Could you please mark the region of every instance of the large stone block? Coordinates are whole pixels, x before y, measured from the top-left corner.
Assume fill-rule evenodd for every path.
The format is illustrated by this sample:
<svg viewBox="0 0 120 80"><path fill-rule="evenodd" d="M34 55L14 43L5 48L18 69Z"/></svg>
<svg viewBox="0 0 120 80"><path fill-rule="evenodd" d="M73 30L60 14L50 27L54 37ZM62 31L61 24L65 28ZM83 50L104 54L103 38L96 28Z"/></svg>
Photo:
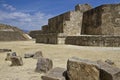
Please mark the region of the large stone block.
<svg viewBox="0 0 120 80"><path fill-rule="evenodd" d="M114 66L112 66L106 63L101 61L97 61L98 65L99 65L100 73L100 80L120 80L120 69Z"/></svg>
<svg viewBox="0 0 120 80"><path fill-rule="evenodd" d="M67 63L67 71L68 79L71 80L99 80L99 71L97 67L98 66L97 63L87 60L85 60L81 59L73 57L69 59Z"/></svg>
<svg viewBox="0 0 120 80"><path fill-rule="evenodd" d="M38 72L43 73L41 72L45 73L49 71L51 68L52 70L53 64L53 63L51 59L45 58L39 58L37 62L36 69L35 71Z"/></svg>
<svg viewBox="0 0 120 80"><path fill-rule="evenodd" d="M49 71L46 75L42 76L42 80L66 80L65 77L64 72L65 74L66 69L58 67L55 68Z"/></svg>

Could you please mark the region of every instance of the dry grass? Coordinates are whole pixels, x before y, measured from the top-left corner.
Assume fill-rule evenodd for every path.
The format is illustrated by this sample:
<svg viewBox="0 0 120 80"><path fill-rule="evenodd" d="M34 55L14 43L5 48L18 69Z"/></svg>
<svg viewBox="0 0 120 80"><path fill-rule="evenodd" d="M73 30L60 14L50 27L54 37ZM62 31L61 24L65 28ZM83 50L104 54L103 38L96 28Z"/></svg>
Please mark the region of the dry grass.
<svg viewBox="0 0 120 80"><path fill-rule="evenodd" d="M26 52L34 52L40 50L43 52L44 57L47 57L53 60L54 66L55 67L61 67L66 68L66 64L68 59L69 58L73 56L80 57L78 58L83 58L95 61L96 60L104 60L109 59L113 60L116 64L116 66L120 67L120 48L106 47L86 47L82 46L64 45L59 45L41 44L37 44L33 41L17 41L13 42L0 42L0 48L6 48L13 49L11 50L17 52L17 54L23 57ZM23 58L24 65L19 67L11 67L8 65L12 64L8 61L5 61L6 53L0 53L0 80L41 80L41 78L40 78L42 74L41 74L34 72L36 66L37 60L35 59L25 59Z"/></svg>

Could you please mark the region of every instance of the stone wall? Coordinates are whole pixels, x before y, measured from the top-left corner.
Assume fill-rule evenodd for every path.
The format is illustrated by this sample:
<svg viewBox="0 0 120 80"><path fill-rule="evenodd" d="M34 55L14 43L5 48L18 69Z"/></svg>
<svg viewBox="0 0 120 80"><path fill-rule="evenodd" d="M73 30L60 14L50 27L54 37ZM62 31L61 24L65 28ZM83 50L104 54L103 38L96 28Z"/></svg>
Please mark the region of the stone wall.
<svg viewBox="0 0 120 80"><path fill-rule="evenodd" d="M63 33L68 36L79 35L80 35L81 31L82 23L83 12L84 12L92 8L91 6L87 4L82 4L84 5L77 5L75 6L75 10L74 11L70 11L57 16L50 19L49 19L48 23L50 32L49 30L49 32L52 33Z"/></svg>
<svg viewBox="0 0 120 80"><path fill-rule="evenodd" d="M49 43L50 45L50 43L54 44L52 43L57 44L63 44L65 43L65 39L67 35L68 36L80 35L81 31L82 22L83 12L92 8L91 6L87 4L82 4L84 5L77 5L75 6L75 10L73 11L69 11L65 13L59 15L49 19L48 21L48 25L42 26L42 30L40 31L43 33L38 34L34 32L33 32L34 34L32 35L37 35L36 40L37 43Z"/></svg>
<svg viewBox="0 0 120 80"><path fill-rule="evenodd" d="M65 12L67 13L64 13L55 17L49 19L48 22L49 28L51 33L63 33L63 27L64 29L63 25L64 27L64 21L70 21L70 12Z"/></svg>
<svg viewBox="0 0 120 80"><path fill-rule="evenodd" d="M36 43L40 43L53 44L57 44L57 34L49 34L51 33L47 34L48 33L44 34L38 34L36 38Z"/></svg>
<svg viewBox="0 0 120 80"><path fill-rule="evenodd" d="M82 30L82 34L93 35L119 35L120 33L120 4L109 4L105 5L102 5L90 10L86 11L83 16L83 21Z"/></svg>
<svg viewBox="0 0 120 80"><path fill-rule="evenodd" d="M40 43L53 44L65 44L65 38L67 37L62 34L50 33L46 34L48 33L44 34L41 34L37 35L36 39L36 43Z"/></svg>
<svg viewBox="0 0 120 80"><path fill-rule="evenodd" d="M66 44L78 45L83 46L105 46L108 47L106 46L113 47L120 47L120 36L114 36L102 35L104 36L100 35L85 35L81 36L68 36L65 41Z"/></svg>
<svg viewBox="0 0 120 80"><path fill-rule="evenodd" d="M44 33L48 33L49 31L49 26L48 25L44 25L43 27L42 25L42 32Z"/></svg>
<svg viewBox="0 0 120 80"><path fill-rule="evenodd" d="M20 29L16 27L4 24L0 24L0 41L16 41L20 40L18 41L23 40L29 40L30 38L27 34Z"/></svg>
<svg viewBox="0 0 120 80"><path fill-rule="evenodd" d="M33 30L35 31L30 31L29 34L32 38L36 38L36 35L41 34L43 32L40 30Z"/></svg>

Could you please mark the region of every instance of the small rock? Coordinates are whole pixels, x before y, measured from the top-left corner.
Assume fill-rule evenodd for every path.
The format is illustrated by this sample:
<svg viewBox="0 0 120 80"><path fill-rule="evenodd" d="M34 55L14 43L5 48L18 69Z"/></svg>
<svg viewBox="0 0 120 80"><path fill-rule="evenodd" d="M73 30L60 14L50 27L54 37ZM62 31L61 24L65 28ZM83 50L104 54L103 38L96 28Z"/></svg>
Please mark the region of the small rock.
<svg viewBox="0 0 120 80"><path fill-rule="evenodd" d="M12 62L11 66L22 66L23 64L22 57L18 56L11 56L11 62Z"/></svg>
<svg viewBox="0 0 120 80"><path fill-rule="evenodd" d="M104 61L110 65L115 65L113 61L108 59Z"/></svg>
<svg viewBox="0 0 120 80"><path fill-rule="evenodd" d="M7 61L11 61L11 57L13 56L17 56L16 52L10 52L12 53L7 53L7 55L5 59Z"/></svg>
<svg viewBox="0 0 120 80"><path fill-rule="evenodd" d="M36 71L37 72L43 73L41 72L45 73L49 71L51 68L52 70L53 64L53 63L51 59L45 58L39 58L37 62Z"/></svg>
<svg viewBox="0 0 120 80"><path fill-rule="evenodd" d="M36 59L43 57L42 52L41 51L37 51L34 55L33 58Z"/></svg>
<svg viewBox="0 0 120 80"><path fill-rule="evenodd" d="M66 80L64 74L66 70L66 69L58 67L57 67L53 69L48 72L48 73L41 77L42 79L43 80Z"/></svg>
<svg viewBox="0 0 120 80"><path fill-rule="evenodd" d="M34 54L28 54L28 53L24 55L24 58L33 58Z"/></svg>

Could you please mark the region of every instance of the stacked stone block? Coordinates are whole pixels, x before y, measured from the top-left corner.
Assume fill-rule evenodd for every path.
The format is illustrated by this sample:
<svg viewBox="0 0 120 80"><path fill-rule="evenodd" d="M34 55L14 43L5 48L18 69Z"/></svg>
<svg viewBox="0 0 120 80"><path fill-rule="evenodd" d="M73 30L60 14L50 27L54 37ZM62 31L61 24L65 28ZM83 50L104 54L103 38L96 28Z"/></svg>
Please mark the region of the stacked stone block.
<svg viewBox="0 0 120 80"><path fill-rule="evenodd" d="M83 16L83 23L82 30L82 34L93 35L119 35L120 33L120 4L109 4L105 5L102 5L90 10L86 11Z"/></svg>
<svg viewBox="0 0 120 80"><path fill-rule="evenodd" d="M42 27L42 34L41 32L38 36L37 34L36 41L38 43L49 43L60 44L64 44L65 42L65 37L67 36L71 36L80 35L81 31L82 24L83 12L84 12L92 8L91 6L87 4L82 4L84 5L77 5L75 6L75 10L73 11L69 11L60 15L57 16L49 19L48 21L48 25ZM60 36L58 35L62 35L61 34L65 36Z"/></svg>

